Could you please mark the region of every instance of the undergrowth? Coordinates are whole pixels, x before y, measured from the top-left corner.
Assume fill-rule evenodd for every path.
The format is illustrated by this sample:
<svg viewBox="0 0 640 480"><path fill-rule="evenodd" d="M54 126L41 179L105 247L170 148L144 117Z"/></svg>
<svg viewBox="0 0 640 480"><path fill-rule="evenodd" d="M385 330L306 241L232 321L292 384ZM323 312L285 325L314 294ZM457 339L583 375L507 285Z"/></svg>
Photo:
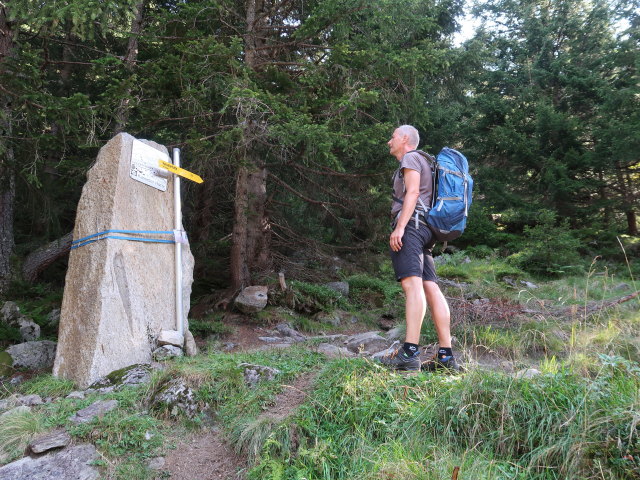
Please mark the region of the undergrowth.
<svg viewBox="0 0 640 480"><path fill-rule="evenodd" d="M637 365L617 357L600 356L600 373L594 378L584 378L565 370L527 380L517 380L505 374L475 371L464 377L425 375L407 378L386 372L366 361L337 361L324 371L316 386L314 398L295 417L300 443L296 451L286 450L279 441L266 441L260 461L251 471L250 479L283 479L287 478L332 479L360 478L367 479L399 478L420 479L447 478L455 465L462 465L463 478L484 479L521 479L544 480L578 478L630 479L640 474L640 443L637 411L640 406L640 370Z"/></svg>
<svg viewBox="0 0 640 480"><path fill-rule="evenodd" d="M438 274L455 282L444 290L454 310L456 348L468 358L469 373L460 377L421 374L415 377L398 376L364 359L329 360L313 351L311 343L280 350L233 354L212 352L170 362L166 370L155 373L149 385L104 395L92 394L83 399L65 399L75 385L44 374L0 392L1 398L14 394L36 394L57 399L0 423L0 453L3 463L19 457L35 434L65 427L77 442L91 442L99 448L106 478L150 480L158 475L145 466L150 458L163 454L181 431L198 429L215 421L226 438L250 461L249 479L337 480L342 479L451 479L453 468L460 465L460 480L640 479L640 366L638 298L615 305L616 300L637 290L635 279L619 268L614 274L596 258L586 274L543 281L529 278L523 270L497 257L478 259L461 252L438 259ZM285 308L272 318L255 317L268 325L284 318L305 332L322 332L327 326L311 313L346 309L349 315L376 320L384 314L402 324L403 292L387 266L376 277L360 274L346 278L351 292L347 298L322 285L291 281L291 292L279 294L298 308L296 313ZM203 411L195 420L149 408L149 397L162 382L180 377L192 388ZM285 385L299 376L322 371L302 407L288 417L263 416ZM523 380L494 368L478 367L472 357L474 348L520 368L536 367L542 375ZM73 426L68 417L99 399L117 399L118 408L90 424ZM250 386L245 382L243 362L268 366L279 370L274 379ZM221 337L231 332L229 326L213 317L207 321L190 321L190 328L203 336ZM426 344L437 340L430 318L423 323L422 338ZM31 312L46 311L33 304Z"/></svg>

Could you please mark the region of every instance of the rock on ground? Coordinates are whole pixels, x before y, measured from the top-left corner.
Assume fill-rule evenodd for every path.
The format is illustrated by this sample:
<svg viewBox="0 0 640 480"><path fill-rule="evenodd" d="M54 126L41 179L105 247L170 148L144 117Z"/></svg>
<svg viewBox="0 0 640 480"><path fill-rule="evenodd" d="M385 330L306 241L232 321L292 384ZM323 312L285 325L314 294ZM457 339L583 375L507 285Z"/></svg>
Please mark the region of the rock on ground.
<svg viewBox="0 0 640 480"><path fill-rule="evenodd" d="M44 340L42 341L32 341L10 346L6 351L12 358L14 367L33 369L52 369L55 357L57 344L51 341Z"/></svg>
<svg viewBox="0 0 640 480"><path fill-rule="evenodd" d="M137 364L114 371L93 383L86 391L91 392L95 391L103 393L119 390L127 386L133 386L148 383L151 379L151 373L152 367L148 364Z"/></svg>
<svg viewBox="0 0 640 480"><path fill-rule="evenodd" d="M22 406L18 406L10 409L10 410L3 412L5 413L0 414L0 421L5 421L10 417L14 416L15 415L19 415L31 412L31 407L23 405Z"/></svg>
<svg viewBox="0 0 640 480"><path fill-rule="evenodd" d="M355 356L355 354L347 349L343 347L339 347L335 345L327 343L324 343L317 346L317 352L325 355L330 358L347 358Z"/></svg>
<svg viewBox="0 0 640 480"><path fill-rule="evenodd" d="M17 328L19 328L21 339L25 341L33 341L37 340L40 336L40 326L32 320L27 317L23 316L18 320Z"/></svg>
<svg viewBox="0 0 640 480"><path fill-rule="evenodd" d="M114 409L118 406L118 400L100 400L79 411L69 418L70 421L75 424L81 424L88 423L97 418L101 418L108 412Z"/></svg>
<svg viewBox="0 0 640 480"><path fill-rule="evenodd" d="M325 284L326 287L336 292L341 294L342 296L347 297L349 296L349 284L346 282L331 282Z"/></svg>
<svg viewBox="0 0 640 480"><path fill-rule="evenodd" d="M280 323L275 327L278 332L283 336L292 338L295 342L305 341L306 337L291 327L291 325L287 323Z"/></svg>
<svg viewBox="0 0 640 480"><path fill-rule="evenodd" d="M379 335L380 332L376 331L367 332L349 337L345 342L346 348L355 353L360 353L361 351L374 352L387 347L389 344L389 340Z"/></svg>
<svg viewBox="0 0 640 480"><path fill-rule="evenodd" d="M21 314L19 308L16 303L11 301L5 302L0 310L0 322L4 323L10 326L14 320L18 318Z"/></svg>
<svg viewBox="0 0 640 480"><path fill-rule="evenodd" d="M542 373L538 370L534 368L529 368L518 371L514 375L514 377L520 379L530 379L535 377L541 374Z"/></svg>
<svg viewBox="0 0 640 480"><path fill-rule="evenodd" d="M182 349L173 345L164 345L159 347L152 352L152 358L156 361L163 361L171 358L184 356Z"/></svg>
<svg viewBox="0 0 640 480"><path fill-rule="evenodd" d="M47 315L46 319L47 325L51 328L57 328L59 324L60 320L60 314L61 310L59 308L53 310Z"/></svg>
<svg viewBox="0 0 640 480"><path fill-rule="evenodd" d="M188 357L192 357L198 355L198 349L193 334L188 330L186 330L185 333L184 352Z"/></svg>
<svg viewBox="0 0 640 480"><path fill-rule="evenodd" d="M70 393L64 398L71 399L84 399L86 395L85 394L84 392L80 391L74 391Z"/></svg>
<svg viewBox="0 0 640 480"><path fill-rule="evenodd" d="M372 359L379 359L390 354L401 345L399 341L394 341L393 344L383 350L379 351L371 356Z"/></svg>
<svg viewBox="0 0 640 480"><path fill-rule="evenodd" d="M14 394L4 399L0 400L0 410L6 410L18 406L33 406L42 405L44 402L42 398L37 394L25 395L20 395Z"/></svg>
<svg viewBox="0 0 640 480"><path fill-rule="evenodd" d="M275 368L267 366L245 363L241 363L240 366L244 368L244 377L245 381L249 387L255 387L260 381L271 380L281 373L281 371Z"/></svg>
<svg viewBox="0 0 640 480"><path fill-rule="evenodd" d="M257 338L264 342L272 344L283 343L289 343L289 344L293 343L293 339L289 337L290 338L274 337L265 336L261 336Z"/></svg>
<svg viewBox="0 0 640 480"><path fill-rule="evenodd" d="M53 453L36 458L26 457L6 465L0 468L0 479L5 480L92 480L100 478L98 469L89 464L98 459L98 455L94 446L89 444L81 444Z"/></svg>
<svg viewBox="0 0 640 480"><path fill-rule="evenodd" d="M40 435L33 439L28 446L29 451L36 454L40 454L53 449L65 447L70 443L71 439L70 435L63 429L59 429L48 433Z"/></svg>
<svg viewBox="0 0 640 480"><path fill-rule="evenodd" d="M168 345L172 345L178 347L182 347L184 343L184 336L175 330L163 330L158 337L157 342L159 346Z"/></svg>
<svg viewBox="0 0 640 480"><path fill-rule="evenodd" d="M251 286L244 289L235 300L234 304L240 311L247 314L256 313L260 311L266 307L268 299L268 288L265 286Z"/></svg>
<svg viewBox="0 0 640 480"><path fill-rule="evenodd" d="M21 313L17 304L11 301L7 301L0 310L0 322L12 327L19 329L22 340L27 341L32 341L37 340L40 336L40 326L31 319Z"/></svg>
<svg viewBox="0 0 640 480"><path fill-rule="evenodd" d="M164 457L155 457L150 459L147 463L147 467L152 470L161 470L164 466L166 461Z"/></svg>
<svg viewBox="0 0 640 480"><path fill-rule="evenodd" d="M180 377L167 382L159 388L157 392L152 397L150 403L152 408L167 410L171 416L176 416L183 412L188 418L192 418L199 412L199 407L193 391Z"/></svg>
<svg viewBox="0 0 640 480"><path fill-rule="evenodd" d="M398 340L402 340L405 336L405 331L406 329L402 327L394 327L386 333L386 338L389 340L393 341Z"/></svg>

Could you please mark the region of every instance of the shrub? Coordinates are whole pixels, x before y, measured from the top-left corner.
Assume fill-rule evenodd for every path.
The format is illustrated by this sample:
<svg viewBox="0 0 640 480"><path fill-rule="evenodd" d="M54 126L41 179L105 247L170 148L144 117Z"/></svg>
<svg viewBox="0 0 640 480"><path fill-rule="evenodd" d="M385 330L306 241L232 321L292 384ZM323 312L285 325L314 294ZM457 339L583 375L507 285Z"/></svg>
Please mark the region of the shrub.
<svg viewBox="0 0 640 480"><path fill-rule="evenodd" d="M525 239L521 250L508 258L510 263L531 273L541 275L557 275L576 268L580 262L580 258L577 252L580 242L570 231L567 219L556 225L556 214L550 211L544 211L540 213L538 225L532 227L524 226Z"/></svg>
<svg viewBox="0 0 640 480"><path fill-rule="evenodd" d="M362 274L350 276L347 280L351 289L355 291L368 291L382 294L385 302L392 302L402 291L402 290L398 282L393 279L388 279L387 281L377 278Z"/></svg>
<svg viewBox="0 0 640 480"><path fill-rule="evenodd" d="M294 308L299 311L309 312L311 313L326 310L332 310L339 306L344 306L345 300L341 294L325 286L299 281L291 281L290 286L294 295Z"/></svg>
<svg viewBox="0 0 640 480"><path fill-rule="evenodd" d="M219 320L205 320L189 319L189 329L194 335L205 336L212 335L218 337L223 337L233 332L233 328Z"/></svg>

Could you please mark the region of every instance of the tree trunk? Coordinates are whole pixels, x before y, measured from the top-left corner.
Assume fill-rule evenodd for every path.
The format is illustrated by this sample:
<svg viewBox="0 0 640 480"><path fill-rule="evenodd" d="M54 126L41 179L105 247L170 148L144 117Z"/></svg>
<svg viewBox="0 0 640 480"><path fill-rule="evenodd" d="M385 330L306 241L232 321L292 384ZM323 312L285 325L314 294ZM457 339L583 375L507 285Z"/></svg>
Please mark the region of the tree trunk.
<svg viewBox="0 0 640 480"><path fill-rule="evenodd" d="M240 165L237 177L234 216L233 240L231 252L231 282L234 290L251 285L252 273L268 267L270 259L270 231L268 221L265 215L267 169L254 160L249 158L246 164Z"/></svg>
<svg viewBox="0 0 640 480"><path fill-rule="evenodd" d="M627 223L627 234L634 236L638 236L638 232L637 219L634 206L636 203L636 192L634 188L634 182L631 176L628 168L625 173L626 186L625 197L627 208L625 212Z"/></svg>
<svg viewBox="0 0 640 480"><path fill-rule="evenodd" d="M627 221L627 233L632 236L638 236L638 232L637 219L635 211L631 209L626 211L625 213Z"/></svg>
<svg viewBox="0 0 640 480"><path fill-rule="evenodd" d="M0 294L4 291L8 285L11 277L11 258L14 246L13 224L15 193L15 175L13 171L13 151L5 145L0 148L0 150L4 150L2 165L0 165ZM0 135L4 136L8 133L9 122L3 119L0 125Z"/></svg>
<svg viewBox="0 0 640 480"><path fill-rule="evenodd" d="M255 139L263 129L251 119L251 113L247 112L246 116L242 113L238 114L237 122L245 126L243 133L245 145L244 156L241 160L236 179L236 188L231 256L231 283L234 290L250 285L253 274L268 267L270 260L270 231L268 219L265 214L267 169L260 157ZM263 42L261 31L266 21L265 17L261 15L264 4L263 0L247 0L245 4L247 31L244 38L245 54L245 65L253 71L258 61L256 47Z"/></svg>
<svg viewBox="0 0 640 480"><path fill-rule="evenodd" d="M618 187L622 200L622 205L627 221L627 232L629 235L636 236L638 235L638 230L636 214L634 209L635 199L633 183L625 167L618 162L616 162L616 175L618 182Z"/></svg>
<svg viewBox="0 0 640 480"><path fill-rule="evenodd" d="M8 285L11 275L11 258L14 246L13 220L14 216L15 188L14 151L8 140L12 137L11 112L11 101L3 91L0 95L0 138L4 139L0 143L0 293L4 291ZM13 46L13 33L8 18L6 7L0 5L0 78L6 75L5 69L6 59L12 54Z"/></svg>
<svg viewBox="0 0 640 480"><path fill-rule="evenodd" d="M23 279L29 282L35 282L41 272L58 259L61 258L69 253L73 237L73 231L60 238L53 241L29 254L25 260L22 269L22 273Z"/></svg>
<svg viewBox="0 0 640 480"><path fill-rule="evenodd" d="M130 35L126 54L124 58L126 69L132 74L134 70L138 55L139 37L142 31L143 27L145 4L141 1L136 7L135 17L132 21ZM131 89L127 88L126 92L117 109L115 114L116 120L116 124L114 130L115 134L122 132L125 128L129 117L129 108Z"/></svg>
<svg viewBox="0 0 640 480"><path fill-rule="evenodd" d="M599 182L598 193L603 206L603 214L602 218L603 222L603 228L608 229L611 224L611 220L612 216L611 208L609 204L609 198L607 193L607 189L606 182L604 177L604 173L601 169L598 172L598 178Z"/></svg>

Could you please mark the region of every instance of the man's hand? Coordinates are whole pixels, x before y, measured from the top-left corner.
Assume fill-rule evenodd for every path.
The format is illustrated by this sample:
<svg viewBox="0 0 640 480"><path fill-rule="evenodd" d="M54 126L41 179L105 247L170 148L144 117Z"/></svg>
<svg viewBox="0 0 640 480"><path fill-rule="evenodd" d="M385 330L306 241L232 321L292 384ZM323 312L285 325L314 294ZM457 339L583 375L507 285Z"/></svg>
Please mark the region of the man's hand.
<svg viewBox="0 0 640 480"><path fill-rule="evenodd" d="M404 234L404 228L396 227L390 236L390 247L394 252L398 252L402 247L402 238Z"/></svg>

